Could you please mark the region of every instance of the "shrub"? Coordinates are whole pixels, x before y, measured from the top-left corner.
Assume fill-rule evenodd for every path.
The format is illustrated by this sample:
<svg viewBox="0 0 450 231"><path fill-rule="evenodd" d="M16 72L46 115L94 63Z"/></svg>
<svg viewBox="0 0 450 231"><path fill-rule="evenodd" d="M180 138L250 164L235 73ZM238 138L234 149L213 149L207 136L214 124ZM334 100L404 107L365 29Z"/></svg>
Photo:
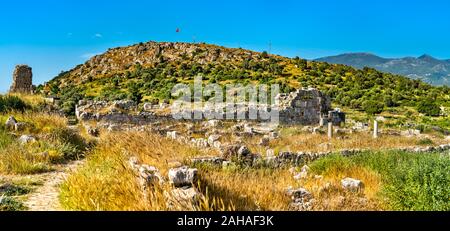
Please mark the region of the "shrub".
<svg viewBox="0 0 450 231"><path fill-rule="evenodd" d="M12 96L6 95L8 96L0 96L0 113L16 110L17 111L22 111L22 112L29 108L29 107L23 100L16 96Z"/></svg>
<svg viewBox="0 0 450 231"><path fill-rule="evenodd" d="M25 206L20 202L16 200L13 198L6 196L7 197L1 196L0 199L0 211L20 211L25 210Z"/></svg>
<svg viewBox="0 0 450 231"><path fill-rule="evenodd" d="M384 108L384 104L385 103L372 100L370 100L362 103L362 109L367 113L371 115L378 114L382 112L383 112Z"/></svg>
<svg viewBox="0 0 450 231"><path fill-rule="evenodd" d="M53 128L50 133L50 141L57 144L59 148L62 153L65 160L75 160L80 159L89 146L84 139L79 134L72 130L67 128Z"/></svg>
<svg viewBox="0 0 450 231"><path fill-rule="evenodd" d="M418 111L428 116L439 116L441 111L440 107L434 100L428 99L430 100L424 100L418 103L417 108Z"/></svg>

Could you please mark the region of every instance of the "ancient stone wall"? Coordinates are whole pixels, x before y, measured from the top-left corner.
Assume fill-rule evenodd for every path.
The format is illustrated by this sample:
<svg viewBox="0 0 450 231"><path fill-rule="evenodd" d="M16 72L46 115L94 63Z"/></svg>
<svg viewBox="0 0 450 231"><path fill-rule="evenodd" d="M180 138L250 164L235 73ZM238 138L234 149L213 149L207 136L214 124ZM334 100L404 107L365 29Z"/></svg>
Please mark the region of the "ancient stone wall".
<svg viewBox="0 0 450 231"><path fill-rule="evenodd" d="M277 99L279 102L280 122L284 124L297 124L308 125L319 124L321 118L328 113L331 109L331 102L330 98L318 90L313 88L306 89L300 89L296 91L289 94L282 94L277 97Z"/></svg>
<svg viewBox="0 0 450 231"><path fill-rule="evenodd" d="M26 65L17 65L14 71L13 76L13 82L11 86L10 91L12 93L32 93L33 91L32 78L32 68Z"/></svg>
<svg viewBox="0 0 450 231"><path fill-rule="evenodd" d="M145 124L161 120L173 119L169 104L154 105L149 103L145 104L140 109L133 101L117 101L113 102L99 101L80 101L76 109L76 116L82 121L93 120L117 123ZM279 111L279 122L282 124L293 124L312 125L319 124L322 118L326 118L330 117L334 121L341 121L342 115L345 121L345 114L338 112L334 113L330 112L331 108L331 103L330 98L326 96L316 89L310 88L298 90L290 94L278 95L278 109L274 109ZM219 119L244 120L260 122L269 122L272 118L266 113L277 114L268 112L272 110L269 105L250 105L244 104L235 106L230 108L227 104L222 105L216 105L212 108L205 107L199 111L195 111L191 108L177 112L181 115L187 115L179 118L192 120L196 120L195 114L203 115L202 120L209 118ZM266 115L261 117L261 112L257 110L262 108Z"/></svg>

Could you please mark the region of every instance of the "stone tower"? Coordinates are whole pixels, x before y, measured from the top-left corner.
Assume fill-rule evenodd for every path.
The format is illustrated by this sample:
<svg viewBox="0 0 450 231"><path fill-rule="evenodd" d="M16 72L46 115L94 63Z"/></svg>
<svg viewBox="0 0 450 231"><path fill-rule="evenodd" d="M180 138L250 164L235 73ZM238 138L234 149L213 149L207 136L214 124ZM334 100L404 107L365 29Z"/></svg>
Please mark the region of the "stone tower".
<svg viewBox="0 0 450 231"><path fill-rule="evenodd" d="M32 68L26 65L17 65L15 68L13 75L13 82L11 86L10 91L12 93L33 93L32 76Z"/></svg>

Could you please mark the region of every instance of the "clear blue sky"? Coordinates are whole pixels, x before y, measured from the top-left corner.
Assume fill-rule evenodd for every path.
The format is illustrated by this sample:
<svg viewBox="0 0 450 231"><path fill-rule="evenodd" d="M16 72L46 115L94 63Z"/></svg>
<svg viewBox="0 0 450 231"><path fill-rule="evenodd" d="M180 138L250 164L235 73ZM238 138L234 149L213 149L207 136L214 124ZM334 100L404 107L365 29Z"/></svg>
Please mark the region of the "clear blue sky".
<svg viewBox="0 0 450 231"><path fill-rule="evenodd" d="M0 92L5 92L10 85L12 72L15 65L24 63L33 67L35 85L49 80L63 70L67 70L85 61L94 54L101 53L108 48L148 41L192 41L212 43L226 46L247 48L260 51L269 50L269 43L273 44L271 52L287 56L298 56L306 58L314 58L346 52L371 52L385 57L418 56L425 53L443 59L450 59L450 2L443 0L365 0L330 0L246 1L242 0L214 1L200 1L100 0L24 0L20 1L2 1L0 12ZM181 33L176 33L177 28L181 28Z"/></svg>

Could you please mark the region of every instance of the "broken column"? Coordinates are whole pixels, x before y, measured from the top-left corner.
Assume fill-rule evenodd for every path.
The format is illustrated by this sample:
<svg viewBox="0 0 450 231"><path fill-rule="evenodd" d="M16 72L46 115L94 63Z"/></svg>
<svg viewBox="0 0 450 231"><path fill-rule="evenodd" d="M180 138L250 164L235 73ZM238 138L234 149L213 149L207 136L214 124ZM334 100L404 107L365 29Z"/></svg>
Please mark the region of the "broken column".
<svg viewBox="0 0 450 231"><path fill-rule="evenodd" d="M328 124L328 138L331 139L332 139L333 135L333 124L334 123L330 122Z"/></svg>
<svg viewBox="0 0 450 231"><path fill-rule="evenodd" d="M374 138L378 138L379 129L378 126L378 121L376 120L374 120L374 124L373 135Z"/></svg>

